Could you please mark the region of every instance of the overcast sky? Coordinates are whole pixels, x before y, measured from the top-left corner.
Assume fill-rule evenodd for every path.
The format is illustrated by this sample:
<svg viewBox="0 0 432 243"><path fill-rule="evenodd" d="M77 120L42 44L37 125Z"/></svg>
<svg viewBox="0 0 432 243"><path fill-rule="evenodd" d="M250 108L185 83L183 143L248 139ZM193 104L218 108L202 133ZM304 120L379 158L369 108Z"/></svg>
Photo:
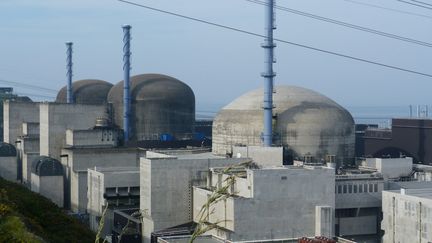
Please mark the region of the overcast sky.
<svg viewBox="0 0 432 243"><path fill-rule="evenodd" d="M66 41L74 41L74 80L96 78L116 83L122 79L122 24L132 24L132 74L159 73L170 75L187 83L195 92L198 110L212 109L226 104L242 94L263 85L260 74L263 70L263 49L259 47L263 39L166 15L113 0L0 0L0 80L13 81L57 89L66 84L65 65ZM303 86L320 92L344 106L378 106L418 104L431 104L432 78L425 77L341 58L278 42L276 50L276 84ZM432 48L404 42L327 23L277 10L277 29L274 36L281 39L431 74ZM426 42L432 42L432 10L409 5L395 0L355 0L362 2L413 13L409 14L370 7L343 0L278 0L278 5ZM143 4L263 34L264 7L242 0L130 0ZM18 87L15 91L51 96L56 94Z"/></svg>

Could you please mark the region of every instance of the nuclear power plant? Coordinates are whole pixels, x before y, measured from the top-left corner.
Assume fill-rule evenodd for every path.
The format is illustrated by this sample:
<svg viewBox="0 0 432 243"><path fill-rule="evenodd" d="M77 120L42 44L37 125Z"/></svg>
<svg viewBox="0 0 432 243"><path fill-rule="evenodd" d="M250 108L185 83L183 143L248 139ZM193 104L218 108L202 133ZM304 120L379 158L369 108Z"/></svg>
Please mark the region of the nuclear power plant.
<svg viewBox="0 0 432 243"><path fill-rule="evenodd" d="M72 51L73 43L67 41L67 83L59 90L55 101L33 102L29 100L6 99L3 104L3 141L0 145L0 177L15 182L49 199L72 216L80 220L108 242L172 243L193 242L207 243L298 242L389 242L429 242L432 238L432 165L427 155L417 156L415 148L405 149L398 129L397 124L418 124L417 130L423 131L430 122L417 118L394 122L393 137L387 137L389 131L355 123L351 113L331 99L315 91L300 87L274 84L275 74L273 70L274 56L274 0L269 0L266 6L266 21L264 87L239 96L220 110L212 121L211 133L205 134L197 130L195 93L186 80L182 80L162 74L148 73L130 76L131 26L124 26L123 67L123 81L88 79L73 81ZM432 134L422 133L420 137L424 148ZM386 156L387 146L392 146L392 156Z"/></svg>

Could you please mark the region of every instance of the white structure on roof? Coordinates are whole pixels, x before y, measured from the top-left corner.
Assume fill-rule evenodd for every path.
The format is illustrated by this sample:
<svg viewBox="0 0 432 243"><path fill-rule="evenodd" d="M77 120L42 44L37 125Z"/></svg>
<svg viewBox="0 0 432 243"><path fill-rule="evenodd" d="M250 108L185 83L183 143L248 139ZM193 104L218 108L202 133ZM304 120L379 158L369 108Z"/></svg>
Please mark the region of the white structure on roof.
<svg viewBox="0 0 432 243"><path fill-rule="evenodd" d="M410 177L413 167L413 159L409 157L404 158L366 158L364 165L367 167L372 168L377 170L377 172L381 173L384 179L397 179L401 177Z"/></svg>
<svg viewBox="0 0 432 243"><path fill-rule="evenodd" d="M211 233L230 241L266 240L293 237L311 236L317 233L324 236L334 237L334 217L335 199L334 195L335 177L334 170L326 167L310 166L298 167L291 166L287 167L281 167L239 170L234 169L229 171L225 168L219 168L211 169L206 187L194 187L193 194L193 206L194 220L197 224L200 220L219 226ZM229 196L225 198L207 206L208 199L215 195L215 192L224 187L228 187ZM205 214L201 214L203 207Z"/></svg>
<svg viewBox="0 0 432 243"><path fill-rule="evenodd" d="M432 189L429 184L428 188L418 189L401 189L397 191L384 191L383 194L382 208L383 212L383 219L381 227L385 232L383 239L384 243L402 242L423 243L427 243L432 241Z"/></svg>

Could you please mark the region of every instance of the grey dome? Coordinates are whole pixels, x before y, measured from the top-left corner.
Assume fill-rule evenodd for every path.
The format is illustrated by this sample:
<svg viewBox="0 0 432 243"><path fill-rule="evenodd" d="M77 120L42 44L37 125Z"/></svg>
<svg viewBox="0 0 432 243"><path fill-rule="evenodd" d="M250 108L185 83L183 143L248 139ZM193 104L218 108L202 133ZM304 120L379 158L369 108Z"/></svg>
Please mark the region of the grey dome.
<svg viewBox="0 0 432 243"><path fill-rule="evenodd" d="M76 81L72 83L72 90L75 103L80 104L92 104L94 105L107 103L107 95L113 85L110 83L102 80L92 79L82 80ZM67 97L66 91L67 87L65 85L57 94L56 102L61 103L66 103L66 95Z"/></svg>
<svg viewBox="0 0 432 243"><path fill-rule="evenodd" d="M0 157L13 157L17 155L16 147L11 144L3 142L0 142Z"/></svg>
<svg viewBox="0 0 432 243"><path fill-rule="evenodd" d="M195 97L191 88L181 81L169 76L158 74L144 74L131 77L130 89L131 93L131 140L141 140L158 139L161 134L170 134L180 139L186 135L190 135L193 131L193 126L195 119ZM123 128L123 80L112 87L108 95L108 102L113 103L115 122L119 127Z"/></svg>
<svg viewBox="0 0 432 243"><path fill-rule="evenodd" d="M62 176L63 174L63 169L61 163L57 160L53 158L45 156L40 156L33 160L31 168L31 172L39 176Z"/></svg>
<svg viewBox="0 0 432 243"><path fill-rule="evenodd" d="M335 155L339 160L354 157L354 145L355 139L353 119L349 112L332 100L314 91L294 86L275 86L274 101L275 108L273 113L276 117L274 121L275 145L280 145L288 148L292 156L301 158L307 155L313 156L317 160L324 159L326 155ZM263 129L263 89L258 89L245 94L223 108L217 115L213 123L213 153L218 154L230 153L233 145L262 145L261 136Z"/></svg>

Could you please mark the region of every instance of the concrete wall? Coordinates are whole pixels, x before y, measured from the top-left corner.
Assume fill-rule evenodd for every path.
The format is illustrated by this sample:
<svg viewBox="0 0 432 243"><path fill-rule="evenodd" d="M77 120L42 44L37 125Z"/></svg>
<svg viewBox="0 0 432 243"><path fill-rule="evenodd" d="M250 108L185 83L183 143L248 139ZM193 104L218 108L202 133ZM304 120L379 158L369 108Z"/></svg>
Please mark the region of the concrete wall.
<svg viewBox="0 0 432 243"><path fill-rule="evenodd" d="M249 158L253 159L253 161L259 165L264 166L279 166L283 164L283 147L273 147L251 146L244 146L240 147L235 145L233 148L233 156L239 158Z"/></svg>
<svg viewBox="0 0 432 243"><path fill-rule="evenodd" d="M63 104L55 103L42 103L40 106L40 154L60 160L60 153L65 144L65 134L67 129L80 130L93 128L97 117L103 117L106 111L106 106L102 105Z"/></svg>
<svg viewBox="0 0 432 243"><path fill-rule="evenodd" d="M106 193L107 188L112 189L124 188L139 187L139 167L130 167L108 168L100 168L88 169L88 189L87 193L88 201L87 211L90 217L90 228L96 232L99 226L99 222L105 208L108 204L109 208L104 221L104 227L102 231L102 238L110 234L113 226L113 210L117 209L119 206L107 201L104 197L104 193ZM130 207L136 207L139 205L130 205Z"/></svg>
<svg viewBox="0 0 432 243"><path fill-rule="evenodd" d="M13 157L0 157L0 177L9 181L16 182L17 182L17 178L18 168L17 159L14 155Z"/></svg>
<svg viewBox="0 0 432 243"><path fill-rule="evenodd" d="M4 142L8 143L15 144L16 138L23 135L22 132L22 123L29 122L35 122L35 123L39 122L39 103L5 101L3 104L3 110L4 114L3 118L4 128L3 126L4 132Z"/></svg>
<svg viewBox="0 0 432 243"><path fill-rule="evenodd" d="M43 176L41 177L33 173L31 175L31 190L42 195L43 196L49 199L53 202L59 207L63 207L64 202L63 201L63 176Z"/></svg>
<svg viewBox="0 0 432 243"><path fill-rule="evenodd" d="M66 130L66 145L71 146L93 146L91 145L100 146L109 146L113 147L118 145L118 130L108 129L97 129L93 130Z"/></svg>
<svg viewBox="0 0 432 243"><path fill-rule="evenodd" d="M334 208L327 206L316 206L315 209L316 209L315 218L315 236L323 236L331 238L335 235L334 232Z"/></svg>
<svg viewBox="0 0 432 243"><path fill-rule="evenodd" d="M22 123L22 135L25 136L39 136L40 131L39 122L24 122L26 123Z"/></svg>
<svg viewBox="0 0 432 243"><path fill-rule="evenodd" d="M341 236L344 235L372 235L377 233L377 216L373 215L369 216L364 216L352 217L340 218L338 219L339 225L339 233Z"/></svg>
<svg viewBox="0 0 432 243"><path fill-rule="evenodd" d="M430 242L432 238L432 200L430 196L432 192L431 188L426 189L415 189L403 191L384 191L382 204L383 214L382 228L385 232L383 239L383 243L404 242L417 243Z"/></svg>
<svg viewBox="0 0 432 243"><path fill-rule="evenodd" d="M30 186L31 182L31 169L32 163L35 159L39 157L39 153L32 153L28 152L30 153L24 153L22 159L22 182L26 185Z"/></svg>
<svg viewBox="0 0 432 243"><path fill-rule="evenodd" d="M366 161L366 165L373 168L377 169L377 171L381 173L385 179L392 178L397 178L405 176L410 176L411 172L412 172L413 162L412 158L367 158Z"/></svg>
<svg viewBox="0 0 432 243"><path fill-rule="evenodd" d="M89 168L100 167L113 167L138 166L140 154L138 150L134 148L120 149L122 148L98 148L100 149L93 148L81 149L63 149L61 161L66 171L66 183L65 206L70 208L73 212L86 212L87 208L87 171Z"/></svg>
<svg viewBox="0 0 432 243"><path fill-rule="evenodd" d="M369 175L364 176L362 175L349 175L347 176L336 176L336 193L335 197L336 199L336 209L353 208L360 208L381 207L381 194L384 189L384 182L382 178L376 177L372 177Z"/></svg>
<svg viewBox="0 0 432 243"><path fill-rule="evenodd" d="M227 166L245 161L245 159L218 159L214 158L210 159L200 158L202 159L186 158L182 159L172 158L155 158L153 159L141 158L140 169L140 208L143 215L143 235L145 242L149 242L151 232L186 223L192 221L192 185L206 185L208 172L211 167Z"/></svg>
<svg viewBox="0 0 432 243"><path fill-rule="evenodd" d="M322 223L324 218L331 219L330 223L326 221L333 235L333 216L316 218L316 206L323 206L334 208L335 204L334 191L335 176L333 169L319 167L297 168L293 167L287 168L280 168L247 170L247 180L251 181L253 193L252 198L232 197L213 205L218 209L210 210L209 222L214 223L225 229L225 237L231 241L264 240L314 235L316 231L316 220ZM205 197L200 194L201 200L194 203L194 217L205 202ZM322 227L320 230L326 231L326 227ZM230 218L233 211L234 217Z"/></svg>

